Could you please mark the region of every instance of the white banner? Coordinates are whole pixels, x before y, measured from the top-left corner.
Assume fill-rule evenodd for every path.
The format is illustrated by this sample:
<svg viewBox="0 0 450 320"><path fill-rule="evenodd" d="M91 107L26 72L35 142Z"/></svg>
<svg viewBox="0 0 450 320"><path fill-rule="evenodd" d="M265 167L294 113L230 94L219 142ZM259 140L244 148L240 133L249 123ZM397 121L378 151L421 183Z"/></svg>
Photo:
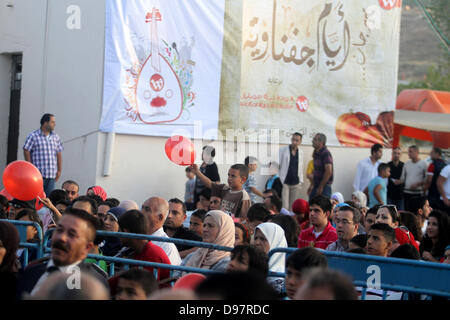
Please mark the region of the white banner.
<svg viewBox="0 0 450 320"><path fill-rule="evenodd" d="M217 139L223 38L224 10L224 0L203 0L191 1L169 0L111 0L106 2L106 17L103 108L100 131L131 134L161 136L170 136L178 134L194 138L204 138Z"/></svg>

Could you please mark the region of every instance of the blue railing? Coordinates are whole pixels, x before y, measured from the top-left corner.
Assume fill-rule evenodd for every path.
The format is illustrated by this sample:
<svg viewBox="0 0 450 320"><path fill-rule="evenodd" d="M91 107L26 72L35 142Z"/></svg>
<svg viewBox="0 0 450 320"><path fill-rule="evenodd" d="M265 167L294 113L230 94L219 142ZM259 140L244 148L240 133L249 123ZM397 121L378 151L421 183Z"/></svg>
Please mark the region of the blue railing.
<svg viewBox="0 0 450 320"><path fill-rule="evenodd" d="M378 289L383 290L383 298L387 297L387 290L420 294L441 296L450 298L450 265L430 262L405 259L380 257L369 255L319 250L327 256L328 264L329 268L341 271L351 276L356 286L362 287L362 292L361 299L365 299L367 289ZM297 250L297 248L277 248L269 251L269 257L273 254L279 252L284 252L289 254Z"/></svg>
<svg viewBox="0 0 450 320"><path fill-rule="evenodd" d="M19 247L24 249L23 253L24 257L24 265L21 267L25 267L28 263L29 254L28 249L32 248L36 249L37 255L37 259L42 258L44 250L43 249L43 232L41 227L38 223L29 221L14 220L4 219L0 219L2 221L8 222L12 224L17 228L20 238ZM34 226L37 231L38 242L33 243L27 242L27 226Z"/></svg>

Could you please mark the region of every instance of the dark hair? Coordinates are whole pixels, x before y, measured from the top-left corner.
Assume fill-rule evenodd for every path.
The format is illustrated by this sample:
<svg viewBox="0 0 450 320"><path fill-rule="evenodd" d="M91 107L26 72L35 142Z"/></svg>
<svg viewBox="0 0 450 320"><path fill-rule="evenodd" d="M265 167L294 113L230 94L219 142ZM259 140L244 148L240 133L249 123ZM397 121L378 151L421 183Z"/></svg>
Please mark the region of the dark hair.
<svg viewBox="0 0 450 320"><path fill-rule="evenodd" d="M366 213L366 217L368 214L372 214L376 215L378 210L381 206L382 205L377 204L370 208L369 209Z"/></svg>
<svg viewBox="0 0 450 320"><path fill-rule="evenodd" d="M294 137L294 135L299 136L300 136L301 139L303 136L302 134L298 132L294 132L293 135Z"/></svg>
<svg viewBox="0 0 450 320"><path fill-rule="evenodd" d="M250 160L256 160L256 158L252 156L247 156L244 161L244 163L248 168L248 166L250 162Z"/></svg>
<svg viewBox="0 0 450 320"><path fill-rule="evenodd" d="M170 203L180 204L182 206L182 210L185 215L187 210L185 203L181 200L177 198L173 198L168 201Z"/></svg>
<svg viewBox="0 0 450 320"><path fill-rule="evenodd" d="M198 209L196 210L191 213L191 216L195 216L202 220L203 221L204 221L207 211L206 211L202 209Z"/></svg>
<svg viewBox="0 0 450 320"><path fill-rule="evenodd" d="M355 244L359 247L361 248L365 248L367 243L368 235L366 234L359 234L355 236L349 241Z"/></svg>
<svg viewBox="0 0 450 320"><path fill-rule="evenodd" d="M112 207L110 208L117 207L120 205L120 200L110 197L112 198L108 198L104 201L111 203L113 205L109 207Z"/></svg>
<svg viewBox="0 0 450 320"><path fill-rule="evenodd" d="M99 206L104 205L109 207L112 208L114 207L114 204L111 202L107 200L103 201L103 202L99 204Z"/></svg>
<svg viewBox="0 0 450 320"><path fill-rule="evenodd" d="M190 167L186 167L185 172L192 172L192 168Z"/></svg>
<svg viewBox="0 0 450 320"><path fill-rule="evenodd" d="M6 196L0 195L0 219L7 219L7 210L9 207L9 202L7 198L5 197ZM4 209L5 207L6 211Z"/></svg>
<svg viewBox="0 0 450 320"><path fill-rule="evenodd" d="M365 249L359 247L357 248L351 249L344 251L348 253L361 254L367 254L367 251L366 253Z"/></svg>
<svg viewBox="0 0 450 320"><path fill-rule="evenodd" d="M372 154L379 151L379 150L384 148L383 147L381 144L377 143L373 145L372 144L371 150L371 154Z"/></svg>
<svg viewBox="0 0 450 320"><path fill-rule="evenodd" d="M356 208L349 205L350 206L342 206L338 208L338 211L348 211L352 212L352 218L353 222L355 225L359 224L361 216L360 211Z"/></svg>
<svg viewBox="0 0 450 320"><path fill-rule="evenodd" d="M215 156L215 148L211 146L203 146L202 151L206 150L205 149L209 147L211 157L214 158Z"/></svg>
<svg viewBox="0 0 450 320"><path fill-rule="evenodd" d="M64 212L63 216L70 215L74 216L86 222L91 232L89 236L88 241L92 241L93 242L95 240L96 232L98 224L98 219L85 211L80 209L76 209L71 207L68 207Z"/></svg>
<svg viewBox="0 0 450 320"><path fill-rule="evenodd" d="M51 117L55 116L54 115L49 113L45 113L41 118L40 121L40 125L43 126L44 124L45 123L50 121Z"/></svg>
<svg viewBox="0 0 450 320"><path fill-rule="evenodd" d="M14 272L14 269L17 259L16 253L19 247L20 237L19 239L19 234L17 229L14 225L9 222L5 221L0 221L0 241L2 245L6 250L6 253L3 260L0 264L0 272L3 273L3 272L8 273Z"/></svg>
<svg viewBox="0 0 450 320"><path fill-rule="evenodd" d="M121 230L127 229L127 233L147 234L147 217L138 210L129 210L120 217L118 222Z"/></svg>
<svg viewBox="0 0 450 320"><path fill-rule="evenodd" d="M267 254L259 248L249 245L237 245L231 252L231 259L233 259L237 256L242 256L243 252L247 252L249 259L249 263L248 272L254 274L258 274L266 278L268 273L269 268L268 267L268 263L269 259Z"/></svg>
<svg viewBox="0 0 450 320"><path fill-rule="evenodd" d="M380 163L378 167L378 174L380 175L382 171L388 168L390 168L390 166L386 163Z"/></svg>
<svg viewBox="0 0 450 320"><path fill-rule="evenodd" d="M106 230L105 227L104 220L100 218L96 217L95 216L96 222L96 230L104 231ZM94 240L94 245L100 245L105 239L105 237L104 236L100 236L96 234L96 236Z"/></svg>
<svg viewBox="0 0 450 320"><path fill-rule="evenodd" d="M428 200L427 197L423 196L414 196L416 197L411 197L406 203L406 210L413 213L413 214L418 215L418 211L424 207L427 200Z"/></svg>
<svg viewBox="0 0 450 320"><path fill-rule="evenodd" d="M89 202L91 207L92 212L93 216L97 214L98 206L97 202L91 197L89 196L83 195L74 199L71 206L73 207L74 204L79 201L80 202Z"/></svg>
<svg viewBox="0 0 450 320"><path fill-rule="evenodd" d="M302 272L307 269L314 267L321 267L326 268L328 265L327 259L325 255L317 249L312 247L305 247L295 251L287 257L286 262L286 268L289 267L294 269L297 271Z"/></svg>
<svg viewBox="0 0 450 320"><path fill-rule="evenodd" d="M440 156L442 156L442 149L438 147L433 147L432 151L436 153Z"/></svg>
<svg viewBox="0 0 450 320"><path fill-rule="evenodd" d="M158 285L156 280L152 273L144 269L132 268L119 274L117 278L122 279L138 283L145 292L146 296L148 296L152 293L158 290Z"/></svg>
<svg viewBox="0 0 450 320"><path fill-rule="evenodd" d="M28 217L30 221L37 223L41 228L41 230L43 229L43 225L41 220L39 216L36 211L36 210L26 208L22 210L16 215L15 220L19 220L24 217ZM33 242L37 241L38 239L37 233L35 239L33 239Z"/></svg>
<svg viewBox="0 0 450 320"><path fill-rule="evenodd" d="M48 199L54 204L62 200L69 200L68 195L66 191L62 189L55 189L48 195Z"/></svg>
<svg viewBox="0 0 450 320"><path fill-rule="evenodd" d="M92 199L96 202L97 206L98 209L98 207L104 200L99 195L93 194L88 194L90 195L85 195L88 197Z"/></svg>
<svg viewBox="0 0 450 320"><path fill-rule="evenodd" d="M446 246L450 243L450 232L449 219L447 213L437 210L433 210L430 214L428 218L428 223L430 223L430 218L433 217L437 219L439 232L437 241L435 245L433 245L432 239L426 235L424 236L422 241L419 247L421 255L425 251L429 251L434 258L440 258L444 255Z"/></svg>
<svg viewBox="0 0 450 320"><path fill-rule="evenodd" d="M248 221L260 221L265 222L267 219L271 214L270 213L264 205L265 204L259 203L255 203L250 207L248 211L247 216Z"/></svg>
<svg viewBox="0 0 450 320"><path fill-rule="evenodd" d="M406 211L400 211L400 221L401 225L405 226L412 234L415 240L419 241L419 243L422 239L422 233L417 216L410 212Z"/></svg>
<svg viewBox="0 0 450 320"><path fill-rule="evenodd" d="M408 149L413 149L417 151L418 152L419 152L419 148L415 145L412 145L411 147L410 145Z"/></svg>
<svg viewBox="0 0 450 320"><path fill-rule="evenodd" d="M386 240L386 241L394 243L396 240L395 230L387 224L383 223L376 223L372 225L369 231L372 230L378 230L382 232Z"/></svg>
<svg viewBox="0 0 450 320"><path fill-rule="evenodd" d="M60 204L65 205L63 206L69 207L71 205L71 201L68 199L63 199L65 200L61 200L55 203L54 205L56 206Z"/></svg>
<svg viewBox="0 0 450 320"><path fill-rule="evenodd" d="M258 274L254 274L247 272L231 272L229 273L219 273L210 275L197 286L195 290L196 295L201 299L218 296L224 300L228 300L232 299L237 301L248 300L274 300L279 297L271 285L267 283L266 278Z"/></svg>
<svg viewBox="0 0 450 320"><path fill-rule="evenodd" d="M63 182L62 187L66 184L72 184L76 185L79 190L79 186L78 183L72 180L65 180L67 181Z"/></svg>
<svg viewBox="0 0 450 320"><path fill-rule="evenodd" d="M309 203L310 209L312 205L318 205L324 212L331 212L332 208L332 204L329 198L319 195L320 196L316 196L309 201Z"/></svg>
<svg viewBox="0 0 450 320"><path fill-rule="evenodd" d="M244 178L248 179L249 172L249 168L243 164L235 164L231 166L230 169L239 170L239 175L242 177L246 177Z"/></svg>
<svg viewBox="0 0 450 320"><path fill-rule="evenodd" d="M280 197L275 193L276 194L273 194L269 197L272 205L276 208L277 212L281 212L280 211L282 208L282 201Z"/></svg>
<svg viewBox="0 0 450 320"><path fill-rule="evenodd" d="M404 243L406 244L401 245L394 250L390 255L390 257L397 258L420 260L420 256L416 248L410 244L408 243Z"/></svg>
<svg viewBox="0 0 450 320"><path fill-rule="evenodd" d="M392 219L392 221L393 223L398 222L399 225L400 223L400 214L399 214L395 205L381 205L378 209L378 210L382 208L386 208L388 211Z"/></svg>
<svg viewBox="0 0 450 320"><path fill-rule="evenodd" d="M316 138L321 142L324 144L325 147L327 140L327 139L326 135L322 133L316 133L314 137L315 138Z"/></svg>
<svg viewBox="0 0 450 320"><path fill-rule="evenodd" d="M288 246L289 247L297 247L298 238L299 234L299 227L298 223L294 217L288 215L282 214L279 214L275 215L269 216L268 221L275 223L282 227L284 231Z"/></svg>
<svg viewBox="0 0 450 320"><path fill-rule="evenodd" d="M210 200L211 194L211 189L206 188L204 189L200 192L199 196L202 196L208 200Z"/></svg>
<svg viewBox="0 0 450 320"><path fill-rule="evenodd" d="M306 281L303 287L307 289L322 288L329 288L332 292L334 296L334 300L357 300L358 296L355 288L351 278L347 275L339 271L329 269L319 268L313 268L306 276Z"/></svg>
<svg viewBox="0 0 450 320"><path fill-rule="evenodd" d="M243 231L244 239L244 243L249 244L250 244L250 235L248 230L243 224L236 222L235 223L235 228L238 228L242 230Z"/></svg>
<svg viewBox="0 0 450 320"><path fill-rule="evenodd" d="M279 198L280 196L276 190L274 189L267 189L265 190L264 190L263 194L268 193L276 194Z"/></svg>

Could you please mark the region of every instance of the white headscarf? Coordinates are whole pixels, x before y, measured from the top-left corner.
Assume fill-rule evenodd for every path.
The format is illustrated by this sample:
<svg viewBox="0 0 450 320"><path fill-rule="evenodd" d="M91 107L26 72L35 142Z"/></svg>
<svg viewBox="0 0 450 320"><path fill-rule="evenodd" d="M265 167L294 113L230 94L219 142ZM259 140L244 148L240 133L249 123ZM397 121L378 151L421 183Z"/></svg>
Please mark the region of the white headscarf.
<svg viewBox="0 0 450 320"><path fill-rule="evenodd" d="M260 224L255 228L262 232L269 243L270 246L269 251L276 248L287 248L287 242L285 236L284 230L277 224L269 222L264 223ZM269 271L276 272L285 272L285 253L276 253L271 256L269 263Z"/></svg>
<svg viewBox="0 0 450 320"><path fill-rule="evenodd" d="M344 202L344 198L342 194L340 192L336 192L332 194L331 199L334 199L338 201L338 203L342 203Z"/></svg>
<svg viewBox="0 0 450 320"><path fill-rule="evenodd" d="M355 191L351 194L353 195L357 198L358 198L360 205L361 208L365 208L367 205L367 198L366 194L360 191Z"/></svg>

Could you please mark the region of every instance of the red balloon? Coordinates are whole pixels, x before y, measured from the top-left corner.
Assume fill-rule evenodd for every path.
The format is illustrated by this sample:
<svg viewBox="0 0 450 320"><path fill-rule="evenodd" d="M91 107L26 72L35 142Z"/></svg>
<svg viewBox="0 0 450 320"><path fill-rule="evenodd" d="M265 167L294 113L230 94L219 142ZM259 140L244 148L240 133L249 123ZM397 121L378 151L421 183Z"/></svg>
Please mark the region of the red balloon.
<svg viewBox="0 0 450 320"><path fill-rule="evenodd" d="M191 140L185 137L176 135L171 137L166 141L165 148L165 152L167 156L170 160L176 164L183 166L187 166L193 164L195 160L196 155L194 145Z"/></svg>
<svg viewBox="0 0 450 320"><path fill-rule="evenodd" d="M9 164L5 169L3 173L3 183L5 188L11 196L17 199L25 201L35 200L39 194L42 189L43 191L43 179L41 174L37 168L31 163L20 159Z"/></svg>
<svg viewBox="0 0 450 320"><path fill-rule="evenodd" d="M4 188L0 191L0 195L1 195L5 196L8 200L9 201L13 199L13 196L12 196L7 192L5 188Z"/></svg>
<svg viewBox="0 0 450 320"><path fill-rule="evenodd" d="M175 283L173 287L173 288L178 289L182 289L195 290L195 289L206 277L205 275L198 273L189 273L179 278Z"/></svg>
<svg viewBox="0 0 450 320"><path fill-rule="evenodd" d="M44 206L44 204L43 203L39 201L39 199L40 198L36 198L35 207L36 211L37 211L43 208ZM37 195L42 199L42 198L46 198L46 194L45 194L44 190L40 190L42 191Z"/></svg>

